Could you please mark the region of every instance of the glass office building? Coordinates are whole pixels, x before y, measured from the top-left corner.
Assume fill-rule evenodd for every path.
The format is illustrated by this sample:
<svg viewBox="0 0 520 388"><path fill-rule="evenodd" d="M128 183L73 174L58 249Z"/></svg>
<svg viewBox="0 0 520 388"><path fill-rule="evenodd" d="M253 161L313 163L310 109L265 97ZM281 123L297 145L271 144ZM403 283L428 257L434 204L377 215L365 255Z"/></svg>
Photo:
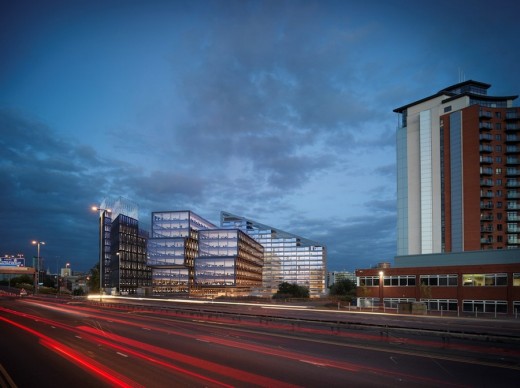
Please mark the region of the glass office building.
<svg viewBox="0 0 520 388"><path fill-rule="evenodd" d="M243 290L247 295L251 289L261 287L262 283L263 249L262 245L242 231L235 229L217 229L213 230L199 230L199 255L195 260L195 284L206 295L210 294L217 295L221 292L223 287L233 287L233 294L240 294Z"/></svg>
<svg viewBox="0 0 520 388"><path fill-rule="evenodd" d="M198 254L198 234L199 230L216 229L215 225L194 213L190 211L163 211L152 213L151 234L148 245L148 263L152 268L152 285L154 294L189 293L194 285L194 262Z"/></svg>
<svg viewBox="0 0 520 388"><path fill-rule="evenodd" d="M141 293L145 293L145 289L151 287L151 269L147 264L147 244L148 232L139 229L138 220L120 213L111 225L111 255L109 271L109 287L124 295Z"/></svg>
<svg viewBox="0 0 520 388"><path fill-rule="evenodd" d="M308 287L311 297L319 297L325 295L326 289L325 283L326 275L326 249L323 245L305 238L300 237L237 215L226 212L221 212L221 227L240 229L250 236L262 245L264 249L264 262L262 278L263 280L262 289L264 296L269 296L276 292L280 283L284 282L293 283L303 286Z"/></svg>
<svg viewBox="0 0 520 388"><path fill-rule="evenodd" d="M220 229L210 222L190 211L166 211L152 213L152 234L148 246L148 264L152 267L153 293L157 295L164 294L181 294L194 296L249 295L252 289L261 286L263 258L263 246L240 230Z"/></svg>

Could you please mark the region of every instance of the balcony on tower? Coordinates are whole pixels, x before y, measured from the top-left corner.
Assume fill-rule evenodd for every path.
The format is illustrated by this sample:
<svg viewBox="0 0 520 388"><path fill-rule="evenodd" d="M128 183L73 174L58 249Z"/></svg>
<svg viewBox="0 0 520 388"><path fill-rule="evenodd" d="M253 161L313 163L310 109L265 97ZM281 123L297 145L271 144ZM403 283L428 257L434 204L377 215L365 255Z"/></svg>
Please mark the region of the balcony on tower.
<svg viewBox="0 0 520 388"><path fill-rule="evenodd" d="M506 142L509 143L513 143L520 142L520 136L519 136L515 134L507 134L506 137Z"/></svg>
<svg viewBox="0 0 520 388"><path fill-rule="evenodd" d="M485 156L481 155L480 158L480 163L483 164L492 164L493 162L493 158L490 156Z"/></svg>
<svg viewBox="0 0 520 388"><path fill-rule="evenodd" d="M479 129L484 131L491 130L492 128L492 124L489 122L480 122L479 125Z"/></svg>
<svg viewBox="0 0 520 388"><path fill-rule="evenodd" d="M520 128L520 126L518 124L514 123L506 123L506 131L518 131Z"/></svg>
<svg viewBox="0 0 520 388"><path fill-rule="evenodd" d="M507 157L506 160L506 164L511 165L516 165L520 164L520 159L516 157Z"/></svg>
<svg viewBox="0 0 520 388"><path fill-rule="evenodd" d="M513 245L520 244L520 240L516 234L509 234L507 237L507 243L511 245Z"/></svg>
<svg viewBox="0 0 520 388"><path fill-rule="evenodd" d="M489 213L481 213L481 218L480 216L481 221L490 222L488 221L493 221L494 217L493 218L493 214Z"/></svg>
<svg viewBox="0 0 520 388"><path fill-rule="evenodd" d="M520 187L520 181L515 179L508 179L506 183L506 187Z"/></svg>
<svg viewBox="0 0 520 388"><path fill-rule="evenodd" d="M515 121L516 120L520 120L520 115L518 111L516 110L506 111L506 120L511 120Z"/></svg>
<svg viewBox="0 0 520 388"><path fill-rule="evenodd" d="M520 204L516 201L507 201L506 209L507 208L509 210L515 210L520 209Z"/></svg>
<svg viewBox="0 0 520 388"><path fill-rule="evenodd" d="M489 201L486 202L482 201L480 203L480 208L483 209L493 209L494 207L494 206L493 202Z"/></svg>
<svg viewBox="0 0 520 388"><path fill-rule="evenodd" d="M519 153L520 151L520 147L515 145L507 145L506 148L506 153Z"/></svg>
<svg viewBox="0 0 520 388"><path fill-rule="evenodd" d="M481 233L492 233L493 231L493 226L491 225L481 225L480 229Z"/></svg>
<svg viewBox="0 0 520 388"><path fill-rule="evenodd" d="M513 222L520 221L520 216L515 212L508 212L507 217L507 221Z"/></svg>
<svg viewBox="0 0 520 388"><path fill-rule="evenodd" d="M493 192L489 190L481 190L480 193L480 197L483 198L493 198L494 196Z"/></svg>
<svg viewBox="0 0 520 388"><path fill-rule="evenodd" d="M485 119L491 119L492 117L492 113L489 111L483 110L485 109L480 109L479 112L479 117Z"/></svg>
<svg viewBox="0 0 520 388"><path fill-rule="evenodd" d="M480 152L490 153L494 151L493 150L492 146L488 145L482 145L482 143L479 147Z"/></svg>
<svg viewBox="0 0 520 388"><path fill-rule="evenodd" d="M509 176L516 176L520 175L520 169L514 168L507 168L506 171L506 175Z"/></svg>
<svg viewBox="0 0 520 388"><path fill-rule="evenodd" d="M493 140L493 136L491 134L487 133L483 133L482 135L481 133L479 137L480 141L491 141Z"/></svg>
<svg viewBox="0 0 520 388"><path fill-rule="evenodd" d="M520 231L520 227L515 223L513 224L508 224L507 227L507 233L519 233Z"/></svg>
<svg viewBox="0 0 520 388"><path fill-rule="evenodd" d="M483 175L493 175L493 169L489 167L481 167L480 170L480 174Z"/></svg>
<svg viewBox="0 0 520 388"><path fill-rule="evenodd" d="M488 187L493 186L493 180L491 179L480 179L480 186L486 186Z"/></svg>
<svg viewBox="0 0 520 388"><path fill-rule="evenodd" d="M520 198L520 192L519 192L515 190L508 190L507 193L507 198L511 198L515 199Z"/></svg>
<svg viewBox="0 0 520 388"><path fill-rule="evenodd" d="M490 236L486 237L482 237L480 240L481 244L492 244L493 242L493 238Z"/></svg>

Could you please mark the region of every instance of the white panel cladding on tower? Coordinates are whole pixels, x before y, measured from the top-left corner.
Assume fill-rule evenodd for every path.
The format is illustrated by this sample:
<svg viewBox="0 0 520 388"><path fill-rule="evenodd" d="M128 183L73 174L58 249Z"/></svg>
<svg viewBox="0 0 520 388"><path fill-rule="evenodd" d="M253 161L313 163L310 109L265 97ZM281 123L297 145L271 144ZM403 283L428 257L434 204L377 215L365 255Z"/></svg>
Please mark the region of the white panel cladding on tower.
<svg viewBox="0 0 520 388"><path fill-rule="evenodd" d="M419 136L420 138L420 178L421 234L421 254L433 253L433 193L432 170L432 137L431 114L430 110L420 112Z"/></svg>

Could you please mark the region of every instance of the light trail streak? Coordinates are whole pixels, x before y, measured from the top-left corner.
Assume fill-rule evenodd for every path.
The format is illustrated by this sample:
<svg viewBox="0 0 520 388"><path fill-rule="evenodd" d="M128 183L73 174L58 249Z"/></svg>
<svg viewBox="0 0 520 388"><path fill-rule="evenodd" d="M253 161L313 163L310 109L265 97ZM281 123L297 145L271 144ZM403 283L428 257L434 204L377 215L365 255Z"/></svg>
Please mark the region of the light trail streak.
<svg viewBox="0 0 520 388"><path fill-rule="evenodd" d="M199 368L205 369L212 372L241 381L248 382L255 382L256 385L267 387L296 387L293 385L289 384L263 376L242 371L219 364L174 352L123 337L108 333L101 330L85 326L73 327L62 324L46 319L41 319L42 323L52 324L63 329L77 333L83 334L80 338L96 343L101 343L111 348L116 349L119 354L124 353L127 357L130 355L179 373L185 374L206 382L225 387L232 387L221 382L176 366L146 355L142 353L106 340L108 338L136 348L140 350L145 350L153 354L157 354ZM34 319L35 316L6 309L0 307L0 311L4 310L28 319ZM20 325L21 328L26 328L38 336L42 336L54 342L51 338L24 326ZM119 323L135 327L140 325L134 323L118 319Z"/></svg>
<svg viewBox="0 0 520 388"><path fill-rule="evenodd" d="M161 299L161 302L170 302L186 304L191 304L222 305L245 306L255 307L272 308L282 308L278 305L274 304L252 303L242 302L229 302L209 300L180 299L179 299ZM131 298L119 296L109 295L111 296L105 295L102 299L116 299L127 300L150 301L157 302L157 299L149 298ZM298 310L313 309L313 307L311 306L285 305L283 308L288 309ZM99 295L89 295L87 298L94 301L99 299Z"/></svg>
<svg viewBox="0 0 520 388"><path fill-rule="evenodd" d="M179 371L184 370L175 366L142 354L138 352L117 344L114 342L125 344L134 348L144 350L150 353L162 356L175 361L207 370L211 372L245 382L266 387L275 387L279 388L288 387L296 387L292 384L288 384L278 380L229 367L209 361L183 354L134 340L114 334L101 333L96 329L85 326L81 326L77 329L96 335L104 337L99 339L104 345L119 349L135 356ZM215 381L211 381L222 385L224 384ZM186 371L192 375L193 372Z"/></svg>
<svg viewBox="0 0 520 388"><path fill-rule="evenodd" d="M142 387L141 385L100 364L93 360L86 361L81 354L51 338L37 331L9 319L0 316L0 320L12 325L37 337L42 345L60 355L68 361L73 363L88 371L100 379L113 385L114 386L123 388Z"/></svg>
<svg viewBox="0 0 520 388"><path fill-rule="evenodd" d="M28 301L29 300L24 300L23 303L25 304L34 305L38 307L48 309L53 311L57 311L62 313L69 314L81 317L88 317L88 315L87 314L72 310L72 309L68 308L64 308L53 305Z"/></svg>

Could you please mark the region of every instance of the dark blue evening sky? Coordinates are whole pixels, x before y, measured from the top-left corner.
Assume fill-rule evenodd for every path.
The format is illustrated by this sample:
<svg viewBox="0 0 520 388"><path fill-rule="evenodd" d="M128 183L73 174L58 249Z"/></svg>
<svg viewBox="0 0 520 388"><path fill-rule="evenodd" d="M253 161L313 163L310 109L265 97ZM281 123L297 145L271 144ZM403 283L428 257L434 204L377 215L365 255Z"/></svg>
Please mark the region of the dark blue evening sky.
<svg viewBox="0 0 520 388"><path fill-rule="evenodd" d="M328 250L328 270L352 270L391 260L395 254L396 201L395 150L396 115L393 109L432 94L459 81L472 79L492 84L490 95L520 95L518 32L519 3L507 0L487 1L456 0L431 2L403 1L135 1L9 1L0 1L0 185L0 254L37 255L31 239L46 241L41 254L51 269L70 261L73 270L87 270L98 262L98 218L89 208L106 197L126 197L139 204L141 225L148 229L152 210L191 210L217 224L221 209L324 243Z"/></svg>

